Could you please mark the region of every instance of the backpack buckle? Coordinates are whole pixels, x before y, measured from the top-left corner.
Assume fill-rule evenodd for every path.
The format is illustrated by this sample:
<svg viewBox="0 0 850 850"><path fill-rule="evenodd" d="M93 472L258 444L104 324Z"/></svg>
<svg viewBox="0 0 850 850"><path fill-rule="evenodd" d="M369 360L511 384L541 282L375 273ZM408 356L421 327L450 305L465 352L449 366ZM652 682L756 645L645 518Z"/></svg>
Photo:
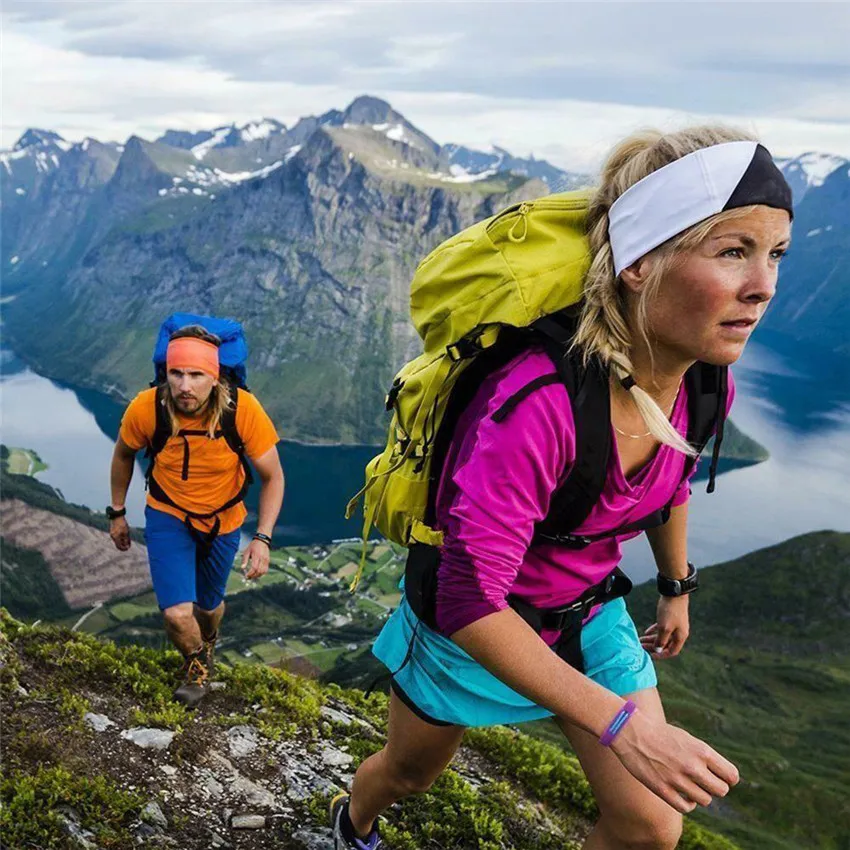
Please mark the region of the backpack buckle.
<svg viewBox="0 0 850 850"><path fill-rule="evenodd" d="M385 401L386 409L388 412L392 410L399 395L404 386L404 382L400 378L396 378L386 396Z"/></svg>
<svg viewBox="0 0 850 850"><path fill-rule="evenodd" d="M446 350L450 359L455 362L473 357L480 353L483 349L479 342L478 338L463 338L457 342L448 346Z"/></svg>
<svg viewBox="0 0 850 850"><path fill-rule="evenodd" d="M561 545L568 548L581 549L590 545L594 540L586 535L566 534L549 535L543 534L538 535L538 539L542 542L548 544Z"/></svg>

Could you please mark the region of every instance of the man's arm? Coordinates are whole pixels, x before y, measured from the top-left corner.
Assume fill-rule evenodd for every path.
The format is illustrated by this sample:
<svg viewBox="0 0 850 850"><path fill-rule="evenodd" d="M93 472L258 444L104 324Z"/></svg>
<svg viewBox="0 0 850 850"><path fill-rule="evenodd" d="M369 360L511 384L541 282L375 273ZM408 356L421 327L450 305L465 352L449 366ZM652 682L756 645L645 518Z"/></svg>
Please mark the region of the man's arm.
<svg viewBox="0 0 850 850"><path fill-rule="evenodd" d="M262 455L251 460L261 481L257 532L271 537L281 508L284 494L285 480L276 444ZM265 542L254 539L242 555L242 570L248 568L245 574L248 579L256 578L268 572L270 548Z"/></svg>
<svg viewBox="0 0 850 850"><path fill-rule="evenodd" d="M641 637L641 644L657 659L663 659L679 655L689 635L689 594L676 597L660 596L657 607L657 622L651 625ZM688 576L687 540L688 502L672 508L668 522L646 532L659 571L663 576L673 579L684 579Z"/></svg>
<svg viewBox="0 0 850 850"><path fill-rule="evenodd" d="M133 449L119 436L116 442L111 465L110 481L111 485L111 505L113 509L119 510L125 507L126 497L134 470L136 450ZM110 521L110 535L117 548L121 551L125 551L130 548L131 543L129 526L124 516Z"/></svg>

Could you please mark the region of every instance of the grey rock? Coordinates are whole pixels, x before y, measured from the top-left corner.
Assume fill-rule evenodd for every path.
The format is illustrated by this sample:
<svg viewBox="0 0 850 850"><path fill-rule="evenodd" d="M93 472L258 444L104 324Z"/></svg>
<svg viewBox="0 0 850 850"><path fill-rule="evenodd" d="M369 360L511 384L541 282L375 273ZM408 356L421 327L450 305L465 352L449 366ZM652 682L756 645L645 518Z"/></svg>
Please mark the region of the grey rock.
<svg viewBox="0 0 850 850"><path fill-rule="evenodd" d="M247 756L256 750L260 742L260 737L258 732L254 727L245 725L235 726L228 730L227 735L228 744L231 756L238 758Z"/></svg>
<svg viewBox="0 0 850 850"><path fill-rule="evenodd" d="M149 823L141 823L133 830L140 843L154 838L161 835L161 829Z"/></svg>
<svg viewBox="0 0 850 850"><path fill-rule="evenodd" d="M285 769L282 773L282 779L286 788L286 796L292 801L303 801L313 796L316 792L327 793L337 789L337 785L327 779L319 773L306 765L302 765L297 769Z"/></svg>
<svg viewBox="0 0 850 850"><path fill-rule="evenodd" d="M148 823L164 829L168 829L168 821L157 802L150 801L143 809L141 813L142 820Z"/></svg>
<svg viewBox="0 0 850 850"><path fill-rule="evenodd" d="M333 723L335 723L348 726L355 722L355 718L341 711L325 705L321 707L320 712L321 716Z"/></svg>
<svg viewBox="0 0 850 850"><path fill-rule="evenodd" d="M215 771L219 778L228 783L230 792L240 796L250 805L267 808L274 808L276 803L274 795L265 788L242 775L227 758L215 751L207 753L207 761Z"/></svg>
<svg viewBox="0 0 850 850"><path fill-rule="evenodd" d="M219 681L214 681L209 683L208 688L209 691L218 691L225 690L227 686L225 682Z"/></svg>
<svg viewBox="0 0 850 850"><path fill-rule="evenodd" d="M174 731L160 729L135 727L121 732L121 737L143 748L149 748L157 750L166 750L171 743L175 735Z"/></svg>
<svg viewBox="0 0 850 850"><path fill-rule="evenodd" d="M257 814L243 814L241 815L233 815L230 823L232 829L258 829L265 828L266 824L266 816Z"/></svg>
<svg viewBox="0 0 850 850"><path fill-rule="evenodd" d="M103 732L108 728L117 724L105 715L89 712L84 715L84 721L97 732Z"/></svg>
<svg viewBox="0 0 850 850"><path fill-rule="evenodd" d="M197 786L204 792L206 796L217 798L221 796L224 791L224 787L209 769L199 769L199 774L197 782Z"/></svg>
<svg viewBox="0 0 850 850"><path fill-rule="evenodd" d="M333 837L330 829L326 828L302 829L292 834L293 840L300 842L306 850L328 850L332 845Z"/></svg>
<svg viewBox="0 0 850 850"><path fill-rule="evenodd" d="M329 743L325 742L322 747L320 755L323 763L328 766L337 767L342 767L347 766L353 762L353 756L335 747Z"/></svg>
<svg viewBox="0 0 850 850"><path fill-rule="evenodd" d="M61 823L63 828L69 836L75 842L76 846L84 848L84 850L97 850L97 846L91 839L95 838L93 833L83 828L79 822L79 815L73 808L66 806L62 806L55 810Z"/></svg>
<svg viewBox="0 0 850 850"><path fill-rule="evenodd" d="M250 780L240 775L231 786L231 790L243 796L248 803L252 805L271 808L275 806L276 802L274 795L266 789Z"/></svg>
<svg viewBox="0 0 850 850"><path fill-rule="evenodd" d="M169 765L161 765L159 769L169 777L175 776L178 772L176 767Z"/></svg>

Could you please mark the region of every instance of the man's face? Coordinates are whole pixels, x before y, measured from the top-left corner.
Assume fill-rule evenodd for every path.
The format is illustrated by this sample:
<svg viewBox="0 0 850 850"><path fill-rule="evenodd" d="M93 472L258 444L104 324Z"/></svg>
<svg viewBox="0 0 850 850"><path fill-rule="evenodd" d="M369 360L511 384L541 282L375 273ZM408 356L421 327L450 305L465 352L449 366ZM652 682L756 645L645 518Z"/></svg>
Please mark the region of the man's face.
<svg viewBox="0 0 850 850"><path fill-rule="evenodd" d="M180 413L187 416L197 415L204 407L217 380L201 370L173 368L168 370L167 379L169 387L175 406Z"/></svg>

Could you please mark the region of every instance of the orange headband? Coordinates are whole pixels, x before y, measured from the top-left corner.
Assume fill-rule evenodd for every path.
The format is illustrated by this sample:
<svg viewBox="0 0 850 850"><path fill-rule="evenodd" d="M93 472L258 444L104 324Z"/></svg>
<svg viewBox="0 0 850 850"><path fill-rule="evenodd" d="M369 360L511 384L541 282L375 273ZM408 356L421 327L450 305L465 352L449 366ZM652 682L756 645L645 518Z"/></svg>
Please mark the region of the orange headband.
<svg viewBox="0 0 850 850"><path fill-rule="evenodd" d="M218 347L214 344L198 338L190 337L182 337L169 342L167 349L166 361L168 369L194 369L202 371L215 379L219 378L219 356Z"/></svg>

